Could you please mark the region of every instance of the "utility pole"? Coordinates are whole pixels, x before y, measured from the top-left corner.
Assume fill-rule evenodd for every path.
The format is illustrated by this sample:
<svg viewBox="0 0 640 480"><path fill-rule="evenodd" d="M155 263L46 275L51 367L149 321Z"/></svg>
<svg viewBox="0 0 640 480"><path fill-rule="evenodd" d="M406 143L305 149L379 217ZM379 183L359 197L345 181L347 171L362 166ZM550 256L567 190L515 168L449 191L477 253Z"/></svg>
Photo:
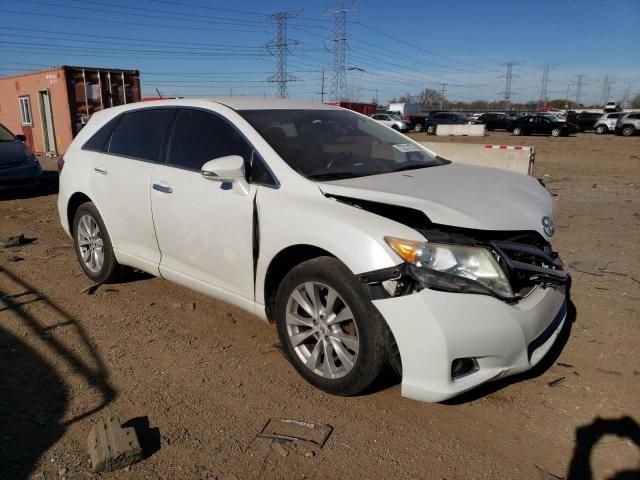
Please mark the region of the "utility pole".
<svg viewBox="0 0 640 480"><path fill-rule="evenodd" d="M446 87L449 84L443 83L441 85L441 104L440 109L443 110L444 110L445 97Z"/></svg>
<svg viewBox="0 0 640 480"><path fill-rule="evenodd" d="M511 102L511 96L512 92L511 89L511 85L513 76L513 67L519 64L519 62L510 61L503 64L507 67L507 71L504 76L505 80L504 101L504 107L505 111L509 111Z"/></svg>
<svg viewBox="0 0 640 480"><path fill-rule="evenodd" d="M608 75L605 75L604 79L603 80L600 103L604 106L608 100L610 84L608 79Z"/></svg>
<svg viewBox="0 0 640 480"><path fill-rule="evenodd" d="M266 48L273 54L273 49L275 49L276 63L276 73L267 78L267 82L273 82L277 84L277 93L279 98L288 98L288 82L297 80L295 77L287 73L287 56L289 52L289 46L301 43L287 38L287 20L295 17L299 15L301 11L280 11L267 16L267 21L276 23L276 37L266 44Z"/></svg>
<svg viewBox="0 0 640 480"><path fill-rule="evenodd" d="M567 89L565 103L565 110L566 112L569 108L569 95L571 83L568 83L567 85Z"/></svg>
<svg viewBox="0 0 640 480"><path fill-rule="evenodd" d="M576 104L578 105L580 104L581 90L581 89L583 85L583 78L586 76L583 74L579 74L577 75L576 96Z"/></svg>
<svg viewBox="0 0 640 480"><path fill-rule="evenodd" d="M334 15L334 34L331 40L334 46L333 51L333 63L332 67L334 74L331 86L331 92L332 100L343 101L348 99L348 92L346 72L346 45L348 38L346 34L346 13L355 9L349 8L341 7L330 12Z"/></svg>
<svg viewBox="0 0 640 480"><path fill-rule="evenodd" d="M548 105L548 97L547 93L548 89L550 65L545 65L544 67L541 88L541 93L540 98L538 104L538 108L540 111L540 108L546 109Z"/></svg>

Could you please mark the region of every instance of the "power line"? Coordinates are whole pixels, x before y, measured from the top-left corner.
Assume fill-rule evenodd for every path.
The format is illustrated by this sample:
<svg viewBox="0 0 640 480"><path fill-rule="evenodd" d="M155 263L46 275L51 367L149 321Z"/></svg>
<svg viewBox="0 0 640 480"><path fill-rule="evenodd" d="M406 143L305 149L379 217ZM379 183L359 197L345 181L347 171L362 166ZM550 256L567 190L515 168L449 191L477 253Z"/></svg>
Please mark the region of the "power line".
<svg viewBox="0 0 640 480"><path fill-rule="evenodd" d="M301 43L287 38L287 20L297 16L302 12L298 11L280 11L268 16L268 21L276 23L276 38L267 43L266 47L270 50L275 48L276 52L275 55L277 60L276 67L276 73L268 78L267 81L277 83L278 95L281 98L288 98L288 92L287 83L290 81L295 81L296 77L288 74L287 69L287 56L289 52L289 46Z"/></svg>
<svg viewBox="0 0 640 480"><path fill-rule="evenodd" d="M444 110L445 95L447 85L448 84L444 83L442 84L441 85L441 104L440 109L443 110Z"/></svg>
<svg viewBox="0 0 640 480"><path fill-rule="evenodd" d="M583 84L583 78L586 76L583 74L578 74L577 76L576 89L576 105L580 104L581 91Z"/></svg>
<svg viewBox="0 0 640 480"><path fill-rule="evenodd" d="M541 107L546 109L548 104L548 92L547 94L549 79L549 75L550 67L549 65L545 65L543 70L543 74L541 88L541 93L540 98L538 104L538 111Z"/></svg>

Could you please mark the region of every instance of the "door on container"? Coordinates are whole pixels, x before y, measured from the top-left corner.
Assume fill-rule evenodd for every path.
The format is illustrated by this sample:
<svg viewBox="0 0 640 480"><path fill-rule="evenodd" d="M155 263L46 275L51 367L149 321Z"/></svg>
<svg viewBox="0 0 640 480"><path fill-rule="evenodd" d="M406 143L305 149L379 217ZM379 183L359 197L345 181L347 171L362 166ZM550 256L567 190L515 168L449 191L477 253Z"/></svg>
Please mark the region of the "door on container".
<svg viewBox="0 0 640 480"><path fill-rule="evenodd" d="M51 107L50 94L48 90L40 90L38 94L42 125L44 148L44 152L55 154L57 153L52 109Z"/></svg>
<svg viewBox="0 0 640 480"><path fill-rule="evenodd" d="M246 298L253 298L253 200L256 190L255 184L250 186L249 192L238 192L228 184L209 180L201 175L201 167L209 160L230 155L240 155L248 164L252 154L252 147L232 124L220 115L209 111L185 108L180 110L176 118L167 149L166 164L157 164L153 170L151 199L154 223L162 256L160 270L163 277L181 283L194 281Z"/></svg>
<svg viewBox="0 0 640 480"><path fill-rule="evenodd" d="M25 143L32 151L36 151L34 144L32 127L33 129L33 122L31 108L30 97L27 95L23 95L18 98L20 112L22 132L25 135L26 139Z"/></svg>
<svg viewBox="0 0 640 480"><path fill-rule="evenodd" d="M92 198L103 218L119 257L124 263L157 275L160 253L155 234L151 209L151 176L153 169L160 160L169 124L176 113L175 109L148 108L126 112L116 119L117 124L107 124L104 128L111 128L113 132L106 132L110 136L104 148L105 152L94 152L89 156L92 160L91 183Z"/></svg>

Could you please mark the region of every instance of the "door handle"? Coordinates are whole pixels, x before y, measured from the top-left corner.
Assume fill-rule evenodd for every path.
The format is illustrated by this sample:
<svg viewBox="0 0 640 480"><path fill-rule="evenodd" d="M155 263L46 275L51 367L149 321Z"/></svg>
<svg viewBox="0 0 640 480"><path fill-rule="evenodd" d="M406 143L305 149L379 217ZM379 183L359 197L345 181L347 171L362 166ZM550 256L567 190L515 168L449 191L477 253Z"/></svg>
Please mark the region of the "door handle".
<svg viewBox="0 0 640 480"><path fill-rule="evenodd" d="M99 166L101 167L96 167L95 166L94 171L102 175L106 175L108 172L106 168Z"/></svg>
<svg viewBox="0 0 640 480"><path fill-rule="evenodd" d="M154 183L153 185L153 189L160 192L164 193L168 193L168 194L172 193L172 188L168 186L165 186L160 184Z"/></svg>

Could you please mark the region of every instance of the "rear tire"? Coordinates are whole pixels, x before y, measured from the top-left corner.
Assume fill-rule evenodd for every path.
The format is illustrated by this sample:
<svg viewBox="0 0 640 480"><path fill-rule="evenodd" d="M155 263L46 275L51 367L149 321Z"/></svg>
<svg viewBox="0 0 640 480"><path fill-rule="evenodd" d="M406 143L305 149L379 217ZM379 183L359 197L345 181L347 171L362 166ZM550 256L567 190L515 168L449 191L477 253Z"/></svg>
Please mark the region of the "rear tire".
<svg viewBox="0 0 640 480"><path fill-rule="evenodd" d="M523 132L521 128L519 127L515 127L512 132L514 136L522 136L523 134Z"/></svg>
<svg viewBox="0 0 640 480"><path fill-rule="evenodd" d="M622 129L622 135L626 137L629 137L635 135L636 131L634 127L635 126L627 125L629 126L624 126Z"/></svg>
<svg viewBox="0 0 640 480"><path fill-rule="evenodd" d="M554 128L553 130L552 128L551 135L554 137L558 137L562 135L562 130L559 128Z"/></svg>
<svg viewBox="0 0 640 480"><path fill-rule="evenodd" d="M330 394L344 396L358 395L371 386L379 376L383 368L387 354L385 347L385 321L371 302L364 286L343 263L332 257L319 257L297 265L284 278L277 291L274 313L280 342L289 361L302 377L314 386Z"/></svg>
<svg viewBox="0 0 640 480"><path fill-rule="evenodd" d="M600 135L601 134L605 134L608 130L608 128L604 125L600 125L595 129L595 133Z"/></svg>
<svg viewBox="0 0 640 480"><path fill-rule="evenodd" d="M397 131L399 131L399 127L396 125L392 125L391 128Z"/></svg>
<svg viewBox="0 0 640 480"><path fill-rule="evenodd" d="M73 235L75 252L82 269L87 276L96 283L111 283L121 278L127 270L117 262L109 235L104 223L94 203L88 202L81 205L75 213L73 221Z"/></svg>
<svg viewBox="0 0 640 480"><path fill-rule="evenodd" d="M419 133L423 131L424 127L425 126L421 123L416 123L416 125L414 127L414 132Z"/></svg>
<svg viewBox="0 0 640 480"><path fill-rule="evenodd" d="M429 125L426 130L427 134L432 135L434 135L436 132L436 126L434 125Z"/></svg>

